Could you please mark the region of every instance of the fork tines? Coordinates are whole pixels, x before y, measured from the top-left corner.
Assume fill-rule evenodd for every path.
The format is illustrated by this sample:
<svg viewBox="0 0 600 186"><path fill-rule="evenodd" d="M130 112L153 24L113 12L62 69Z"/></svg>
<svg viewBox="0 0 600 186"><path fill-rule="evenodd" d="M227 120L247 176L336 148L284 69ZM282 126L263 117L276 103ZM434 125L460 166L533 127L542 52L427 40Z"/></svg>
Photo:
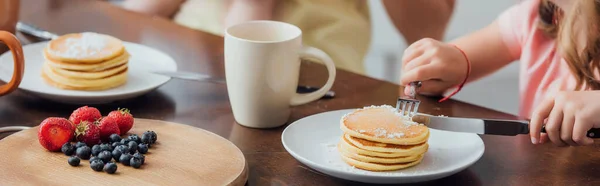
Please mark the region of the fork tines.
<svg viewBox="0 0 600 186"><path fill-rule="evenodd" d="M399 97L397 101L396 110L398 110L399 111L401 115L411 117L417 114L418 109L420 102L419 100L413 98L407 97Z"/></svg>

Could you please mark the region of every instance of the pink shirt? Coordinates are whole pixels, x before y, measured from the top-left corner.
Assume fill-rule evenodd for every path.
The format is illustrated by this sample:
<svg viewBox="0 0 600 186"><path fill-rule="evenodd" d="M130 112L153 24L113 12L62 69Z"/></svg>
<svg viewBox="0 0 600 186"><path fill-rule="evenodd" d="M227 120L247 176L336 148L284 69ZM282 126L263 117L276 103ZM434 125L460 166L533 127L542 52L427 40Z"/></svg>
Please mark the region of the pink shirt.
<svg viewBox="0 0 600 186"><path fill-rule="evenodd" d="M574 90L576 82L563 58L557 52L555 40L544 35L543 31L537 28L538 14L538 5L541 0L524 0L502 13L498 18L501 36L513 57L520 60L520 80L519 84L520 100L520 110L519 114L521 117L530 118L537 105L547 96L554 96L558 91L565 90Z"/></svg>

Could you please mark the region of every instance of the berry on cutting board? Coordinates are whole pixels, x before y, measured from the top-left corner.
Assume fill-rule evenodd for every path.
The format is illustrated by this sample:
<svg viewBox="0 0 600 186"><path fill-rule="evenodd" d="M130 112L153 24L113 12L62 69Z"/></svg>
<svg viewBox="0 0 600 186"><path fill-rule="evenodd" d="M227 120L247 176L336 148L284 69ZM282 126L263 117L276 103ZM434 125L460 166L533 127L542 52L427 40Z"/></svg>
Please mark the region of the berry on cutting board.
<svg viewBox="0 0 600 186"><path fill-rule="evenodd" d="M120 134L119 124L118 126L117 121L114 117L105 117L101 119L98 126L100 130L100 136L102 141L109 142L110 140L110 136L114 134Z"/></svg>
<svg viewBox="0 0 600 186"><path fill-rule="evenodd" d="M121 140L120 133L115 133L117 134L111 134L109 137L109 139L111 143L120 142Z"/></svg>
<svg viewBox="0 0 600 186"><path fill-rule="evenodd" d="M68 120L64 118L55 117L51 117L42 121L38 130L38 140L42 147L43 147L50 151L60 151L63 145L71 140L73 133L73 128L71 124Z"/></svg>
<svg viewBox="0 0 600 186"><path fill-rule="evenodd" d="M70 142L68 142L64 144L63 145L61 148L61 153L62 151L65 155L69 156L73 155L75 151L75 146Z"/></svg>
<svg viewBox="0 0 600 186"><path fill-rule="evenodd" d="M134 123L134 119L129 110L125 108L120 108L117 110L113 111L109 113L106 117L113 118L115 119L119 127L120 131L120 135L124 135L125 134L132 128Z"/></svg>
<svg viewBox="0 0 600 186"><path fill-rule="evenodd" d="M100 143L100 131L97 125L91 122L83 121L76 127L75 132L75 136L76 140L84 143L88 145L88 146L92 146Z"/></svg>
<svg viewBox="0 0 600 186"><path fill-rule="evenodd" d="M98 160L98 161L102 161L104 164L103 160L98 157L91 157L89 160L89 162L92 162Z"/></svg>
<svg viewBox="0 0 600 186"><path fill-rule="evenodd" d="M130 153L133 153L137 151L138 145L135 141L130 141L128 144L128 148Z"/></svg>
<svg viewBox="0 0 600 186"><path fill-rule="evenodd" d="M141 139L142 143L149 144L153 143L152 142L152 133L149 131L147 131L143 133L141 137Z"/></svg>
<svg viewBox="0 0 600 186"><path fill-rule="evenodd" d="M108 151L103 151L99 153L97 157L101 159L104 162L110 162L112 158L112 153Z"/></svg>
<svg viewBox="0 0 600 186"><path fill-rule="evenodd" d="M136 168L140 168L142 164L141 159L134 157L133 156L130 160L130 163L129 163L131 167L138 169Z"/></svg>
<svg viewBox="0 0 600 186"><path fill-rule="evenodd" d="M117 169L117 165L116 164L112 162L109 162L105 164L103 170L109 174L113 174L115 173Z"/></svg>
<svg viewBox="0 0 600 186"><path fill-rule="evenodd" d="M148 145L143 143L138 145L138 149L137 149L139 153L144 154L146 154L148 151Z"/></svg>
<svg viewBox="0 0 600 186"><path fill-rule="evenodd" d="M69 119L72 123L74 128L75 127L82 121L86 121L90 123L94 123L95 121L99 120L103 117L102 116L99 110L93 107L84 106L79 108L73 111L74 112L70 115Z"/></svg>
<svg viewBox="0 0 600 186"><path fill-rule="evenodd" d="M102 171L102 170L104 166L104 162L103 164L102 160L95 160L90 162L90 167L95 171Z"/></svg>
<svg viewBox="0 0 600 186"><path fill-rule="evenodd" d="M87 146L82 146L84 147L77 148L76 153L77 156L82 159L86 160L90 158L91 154L91 149Z"/></svg>
<svg viewBox="0 0 600 186"><path fill-rule="evenodd" d="M87 146L85 143L81 142L77 142L75 146L77 148L84 147L82 146Z"/></svg>
<svg viewBox="0 0 600 186"><path fill-rule="evenodd" d="M100 145L93 145L91 149L91 152L93 156L98 156L99 153L102 152L102 147L101 149Z"/></svg>
<svg viewBox="0 0 600 186"><path fill-rule="evenodd" d="M127 166L130 166L130 161L133 157L133 156L127 153L123 153L119 159L119 163L120 161L123 165Z"/></svg>
<svg viewBox="0 0 600 186"><path fill-rule="evenodd" d="M139 153L139 152L137 153L136 153L132 156L135 158L137 158L141 160L141 164L144 164L145 160L145 156Z"/></svg>
<svg viewBox="0 0 600 186"><path fill-rule="evenodd" d="M122 154L122 151L119 149L114 149L111 154L112 154L113 159L117 162L121 161L119 160Z"/></svg>
<svg viewBox="0 0 600 186"><path fill-rule="evenodd" d="M79 158L75 156L72 156L68 158L68 161L69 165L74 166L78 166L80 163L80 158Z"/></svg>

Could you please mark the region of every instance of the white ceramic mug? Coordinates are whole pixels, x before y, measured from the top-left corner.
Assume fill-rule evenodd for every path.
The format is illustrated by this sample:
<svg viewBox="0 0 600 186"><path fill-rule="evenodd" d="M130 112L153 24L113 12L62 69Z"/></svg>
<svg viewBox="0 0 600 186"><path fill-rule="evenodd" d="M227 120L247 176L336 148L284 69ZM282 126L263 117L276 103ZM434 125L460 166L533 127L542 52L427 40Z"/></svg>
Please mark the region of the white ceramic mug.
<svg viewBox="0 0 600 186"><path fill-rule="evenodd" d="M325 52L315 48L302 46L302 31L294 25L282 22L272 21L251 21L232 26L226 29L225 38L225 70L228 93L232 109L236 122L244 126L255 128L269 128L281 126L286 123L290 115L290 106L304 104L318 99L331 89L336 73L334 62ZM301 58L317 60L324 63L329 73L328 79L325 85L317 91L306 94L296 94L300 70Z"/></svg>

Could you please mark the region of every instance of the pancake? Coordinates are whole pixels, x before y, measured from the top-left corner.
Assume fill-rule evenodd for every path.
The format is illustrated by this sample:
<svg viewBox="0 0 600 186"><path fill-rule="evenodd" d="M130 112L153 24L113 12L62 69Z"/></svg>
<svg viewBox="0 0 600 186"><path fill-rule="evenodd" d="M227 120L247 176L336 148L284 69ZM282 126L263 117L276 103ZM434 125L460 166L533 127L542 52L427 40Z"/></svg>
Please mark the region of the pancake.
<svg viewBox="0 0 600 186"><path fill-rule="evenodd" d="M53 68L57 69L61 69L75 71L100 71L122 65L128 63L130 56L128 52L123 52L122 54L112 59L105 60L98 63L71 63L54 60L49 58L45 56L46 60L45 62Z"/></svg>
<svg viewBox="0 0 600 186"><path fill-rule="evenodd" d="M421 154L416 154L411 156L391 157L379 157L364 155L356 153L350 152L349 150L345 149L345 146L341 145L345 142L340 142L338 145L338 149L340 153L344 156L363 162L376 163L394 164L397 163L406 163L413 162L417 160Z"/></svg>
<svg viewBox="0 0 600 186"><path fill-rule="evenodd" d="M394 163L390 164L384 163L372 163L359 161L355 159L341 155L342 159L348 164L354 167L365 170L372 171L391 171L403 169L411 167L418 164L422 161L423 157L423 155L418 156L417 160L412 162L402 163Z"/></svg>
<svg viewBox="0 0 600 186"><path fill-rule="evenodd" d="M402 145L415 145L424 143L428 140L429 130L425 125L414 122L405 116L400 115L395 108L388 105L384 105L382 106L376 106L366 107L362 109L358 109L348 114L341 118L340 123L341 130L351 136L376 142L382 143Z"/></svg>
<svg viewBox="0 0 600 186"><path fill-rule="evenodd" d="M84 79L68 78L60 75L46 65L44 65L42 73L42 77L45 81L47 83L51 85L62 89L75 90L104 90L113 88L125 84L127 80L127 68L121 71L99 79Z"/></svg>
<svg viewBox="0 0 600 186"><path fill-rule="evenodd" d="M344 149L356 154L366 155L367 156L380 157L389 158L404 157L409 156L416 153L426 153L424 152L417 151L399 152L381 152L371 151L359 148L355 146L347 140L346 139L342 137L342 140L340 140L340 144ZM428 149L425 149L421 151L425 151Z"/></svg>
<svg viewBox="0 0 600 186"><path fill-rule="evenodd" d="M53 68L46 64L43 65L45 65L52 69L56 74L62 76L66 78L79 79L87 79L91 80L105 78L123 71L124 70L128 68L127 64L125 64L101 71L88 72L82 71L71 71L59 68Z"/></svg>
<svg viewBox="0 0 600 186"><path fill-rule="evenodd" d="M52 60L57 61L79 63L96 63L114 58L122 54L125 50L122 41L114 37L107 35L90 32L85 32L83 33L75 33L63 35L50 41L44 51L46 57Z"/></svg>
<svg viewBox="0 0 600 186"><path fill-rule="evenodd" d="M371 141L354 137L353 137L345 133L344 138L348 143L353 145L360 149L363 149L369 151L375 152L398 153L409 155L426 152L427 148L427 143L425 142L420 144L412 145L406 145L388 144L376 142Z"/></svg>

